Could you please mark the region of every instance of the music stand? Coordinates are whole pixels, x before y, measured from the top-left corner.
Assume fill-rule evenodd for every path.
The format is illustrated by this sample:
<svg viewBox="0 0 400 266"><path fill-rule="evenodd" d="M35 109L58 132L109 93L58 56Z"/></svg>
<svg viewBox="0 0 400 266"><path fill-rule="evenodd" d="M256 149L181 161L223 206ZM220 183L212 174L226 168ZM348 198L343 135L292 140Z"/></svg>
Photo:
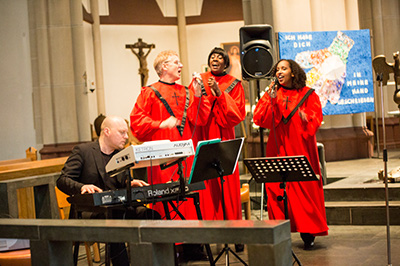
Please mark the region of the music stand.
<svg viewBox="0 0 400 266"><path fill-rule="evenodd" d="M285 219L289 219L288 210L288 206L286 188L286 182L303 181L315 181L319 180L312 168L306 156L302 155L303 156L290 156L274 157L258 158L244 159L244 163L256 181L258 183L281 182L280 187L283 191L283 196L278 196L277 201L284 201L284 207ZM292 254L298 264L301 265L301 264L292 249Z"/></svg>
<svg viewBox="0 0 400 266"><path fill-rule="evenodd" d="M225 221L226 219L224 192L224 176L233 174L236 168L239 156L243 143L244 138L240 138L236 139L218 142L203 143L197 147L196 151L194 164L193 164L189 183L194 183L220 177L222 202L223 217ZM224 248L213 262L213 266L225 252L226 259L226 265L229 265L229 252L231 252L239 261L245 265L247 265L240 257L229 248L227 243Z"/></svg>

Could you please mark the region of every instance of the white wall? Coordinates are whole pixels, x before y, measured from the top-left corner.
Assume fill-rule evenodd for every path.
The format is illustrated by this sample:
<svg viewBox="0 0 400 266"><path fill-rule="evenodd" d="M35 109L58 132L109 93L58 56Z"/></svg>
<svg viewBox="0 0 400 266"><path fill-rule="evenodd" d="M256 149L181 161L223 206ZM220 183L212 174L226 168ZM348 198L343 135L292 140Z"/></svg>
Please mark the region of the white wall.
<svg viewBox="0 0 400 266"><path fill-rule="evenodd" d="M189 73L197 72L201 72L201 65L207 65L207 59L210 52L214 47L221 47L221 43L225 43L240 42L239 31L240 27L244 26L244 21L236 21L234 22L212 23L207 24L195 25L191 25L187 26L188 47L189 55Z"/></svg>
<svg viewBox="0 0 400 266"><path fill-rule="evenodd" d="M0 0L0 102L0 152L0 160L16 159L25 157L25 151L28 147L33 146L37 149L35 131L33 123L32 88L29 37L27 2L19 0L13 1Z"/></svg>
<svg viewBox="0 0 400 266"><path fill-rule="evenodd" d="M25 157L25 151L29 146L33 146L39 150L34 129L32 99L32 87L27 2L22 0L14 1L0 0L0 64L0 110L2 114L0 120L1 129L0 134L0 160L5 160ZM134 44L139 38L148 43L154 43L156 47L147 58L149 73L148 83L158 82L158 77L153 68L153 62L157 54L163 50L172 50L179 51L176 26L159 26L101 25L101 31L106 109L106 115L119 115L129 120L129 116L140 90L139 61L131 51L125 48L125 44ZM189 62L189 73L201 72L201 65L206 64L208 54L212 48L222 43L239 42L239 28L243 25L243 21L235 22L192 25L187 27ZM97 87L90 84L95 80L94 68L92 32L90 24L84 22L85 54L86 60L88 89ZM89 91L89 117L92 124L97 115L97 90L92 93Z"/></svg>
<svg viewBox="0 0 400 266"><path fill-rule="evenodd" d="M175 26L153 26L103 25L101 28L101 35L103 62L106 115L117 115L129 120L129 116L136 99L140 92L141 84L138 72L139 66L139 62L137 58L130 50L125 48L125 44L133 44L137 42L138 38L142 38L143 42L155 44L156 48L151 51L147 58L149 73L148 84L158 81L158 77L153 68L153 62L156 56L160 51L168 49L178 51L177 31Z"/></svg>
<svg viewBox="0 0 400 266"><path fill-rule="evenodd" d="M103 59L104 81L106 109L106 115L118 115L128 120L141 87L139 73L138 75L139 63L137 58L130 50L125 48L125 44L133 44L137 42L139 37L148 44L152 43L156 46L150 53L147 58L149 73L148 85L158 81L158 77L153 67L154 60L158 53L164 50L174 50L179 52L177 26L157 26L101 25L101 36ZM207 64L207 57L212 48L226 42L239 42L239 28L245 23L241 22L218 23L187 26L187 31L189 58L189 66L183 66L189 68L189 73L200 72L202 64Z"/></svg>

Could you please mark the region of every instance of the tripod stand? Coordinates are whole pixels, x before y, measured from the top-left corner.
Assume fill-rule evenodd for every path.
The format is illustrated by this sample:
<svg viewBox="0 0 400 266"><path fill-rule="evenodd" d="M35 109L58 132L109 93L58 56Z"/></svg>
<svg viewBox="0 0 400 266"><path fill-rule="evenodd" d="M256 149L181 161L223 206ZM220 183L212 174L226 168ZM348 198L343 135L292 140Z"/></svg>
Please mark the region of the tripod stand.
<svg viewBox="0 0 400 266"><path fill-rule="evenodd" d="M244 162L252 175L258 183L276 182L280 182L280 187L283 191L282 195L277 197L277 201L284 201L284 211L285 219L289 219L288 208L288 196L286 192L286 183L296 181L317 181L318 179L313 170L306 156L287 156L285 157L255 158L249 159L245 159ZM301 265L300 261L292 250L292 255L297 263Z"/></svg>
<svg viewBox="0 0 400 266"><path fill-rule="evenodd" d="M191 183L198 182L219 177L221 186L222 207L224 220L226 220L226 216L224 188L224 176L232 174L235 170L243 142L243 138L219 142L209 143L203 145L199 144L196 151L194 162L189 181ZM233 254L243 265L248 265L235 253L229 248L228 244L225 244L223 249L213 262L213 266L218 261L223 254L225 254L226 261L226 265L229 265L229 253Z"/></svg>

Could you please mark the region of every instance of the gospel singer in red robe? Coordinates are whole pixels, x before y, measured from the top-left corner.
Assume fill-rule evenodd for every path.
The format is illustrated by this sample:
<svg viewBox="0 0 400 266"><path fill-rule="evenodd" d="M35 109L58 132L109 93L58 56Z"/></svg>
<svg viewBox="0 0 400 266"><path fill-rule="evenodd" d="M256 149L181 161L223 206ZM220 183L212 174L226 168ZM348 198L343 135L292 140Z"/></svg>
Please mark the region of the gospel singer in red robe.
<svg viewBox="0 0 400 266"><path fill-rule="evenodd" d="M235 139L235 132L234 127L244 120L245 116L245 101L244 90L239 80L224 71L230 66L229 55L221 48L217 47L212 49L208 57L208 64L211 71L200 74L202 82L203 97L208 98L212 106L207 125L196 127L196 134L199 140L207 140L219 138L223 140ZM205 181L207 189L200 192L201 209L204 220L223 220L222 197L220 179L216 178ZM226 218L228 220L242 220L242 214L240 190L239 170L237 165L234 174L224 177L224 191Z"/></svg>
<svg viewBox="0 0 400 266"><path fill-rule="evenodd" d="M308 158L315 173L321 177L316 139L316 133L321 124L323 118L321 104L318 96L314 91L306 86L306 74L294 60L280 60L273 68L272 73L278 80L277 84L272 83L255 108L253 120L256 125L270 129L266 150L266 157L304 155ZM297 182L287 182L288 211L292 232L299 232L304 242L304 249L313 249L315 236L328 235L328 229L325 209L322 178L317 181ZM265 183L268 199L267 203L269 219L285 219L283 201L278 201L277 197L283 194L283 190L279 187L279 183Z"/></svg>
<svg viewBox="0 0 400 266"><path fill-rule="evenodd" d="M168 140L175 141L192 139L193 135L193 130L195 123L204 125L207 120L210 108L210 103L205 97L201 97L201 91L200 86L195 86L195 90L191 91L186 87L174 82L180 79L182 65L176 52L172 51L162 51L156 58L154 62L154 67L161 80L157 82L142 88L141 92L130 115L130 125L133 134L140 142L160 140ZM152 184L165 183L169 181L177 181L179 178L177 171L178 166L176 165L163 170L158 166L148 167L148 183ZM195 208L192 198L187 201L181 202L178 209L186 219L197 219ZM188 176L192 167L193 155L183 162L183 173ZM162 204L158 202L153 208L158 211L163 216L165 215ZM179 218L176 214L171 216Z"/></svg>

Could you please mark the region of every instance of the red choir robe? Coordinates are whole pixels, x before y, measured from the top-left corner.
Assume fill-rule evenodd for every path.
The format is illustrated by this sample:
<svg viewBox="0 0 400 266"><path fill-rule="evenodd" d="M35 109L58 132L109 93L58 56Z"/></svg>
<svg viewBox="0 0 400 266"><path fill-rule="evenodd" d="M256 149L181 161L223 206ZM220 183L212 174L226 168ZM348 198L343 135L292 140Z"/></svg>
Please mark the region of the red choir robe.
<svg viewBox="0 0 400 266"><path fill-rule="evenodd" d="M168 112L166 108L155 93L150 87L143 87L139 96L130 115L130 125L133 135L141 142L160 140L168 140L175 141L191 139L193 134L192 130L195 122L203 125L207 120L210 107L210 103L203 97L195 97L193 93L188 90L189 94L189 106L185 109L187 93L185 87L176 83L170 84L159 82L152 84L166 101L172 110L176 118L186 123L180 122L183 127L182 135L176 127L172 128L160 129L159 124L171 116ZM165 183L169 181L175 181L179 180L179 176L177 172L178 165L161 170L159 166L148 167L148 184L154 184ZM179 202L179 210L186 219L198 219L195 209L192 198L185 202ZM193 161L193 156L186 159L183 163L183 173L185 178L189 176ZM166 216L161 202L156 204L152 207L159 212L162 217ZM171 218L179 218L179 216L171 212Z"/></svg>
<svg viewBox="0 0 400 266"><path fill-rule="evenodd" d="M267 92L259 101L254 111L253 118L254 123L264 128L270 129L266 150L266 157L306 155L314 171L317 175L321 176L316 140L316 133L321 124L323 118L320 100L316 93L313 91L285 125L283 121L283 117L287 119L289 115L310 88L304 87L298 90L289 90L281 87L277 92L277 98L271 99ZM325 209L322 179L318 181L294 182L287 182L288 210L291 227L292 232L310 233L314 235L328 235L328 229ZM268 198L267 203L269 219L285 219L283 201L277 201L277 197L283 194L283 190L279 188L279 183L265 183ZM308 122L302 120L299 114L299 110L303 111L306 115Z"/></svg>
<svg viewBox="0 0 400 266"><path fill-rule="evenodd" d="M212 107L206 126L199 126L195 129L198 140L208 140L218 138L222 140L229 140L235 138L234 127L244 120L245 116L245 101L244 90L240 81L228 92L226 91L231 85L235 81L235 77L227 74L219 76L214 75L210 72L206 72L201 74L202 79L207 97ZM200 206L204 220L223 220L222 195L220 179L216 178L205 181L206 185L206 190L200 191ZM239 170L237 164L234 174L224 177L224 192L226 219L231 220L238 220L242 219L242 213L240 193L240 187ZM220 89L223 93L218 97L213 96L207 82L212 75L214 77Z"/></svg>

